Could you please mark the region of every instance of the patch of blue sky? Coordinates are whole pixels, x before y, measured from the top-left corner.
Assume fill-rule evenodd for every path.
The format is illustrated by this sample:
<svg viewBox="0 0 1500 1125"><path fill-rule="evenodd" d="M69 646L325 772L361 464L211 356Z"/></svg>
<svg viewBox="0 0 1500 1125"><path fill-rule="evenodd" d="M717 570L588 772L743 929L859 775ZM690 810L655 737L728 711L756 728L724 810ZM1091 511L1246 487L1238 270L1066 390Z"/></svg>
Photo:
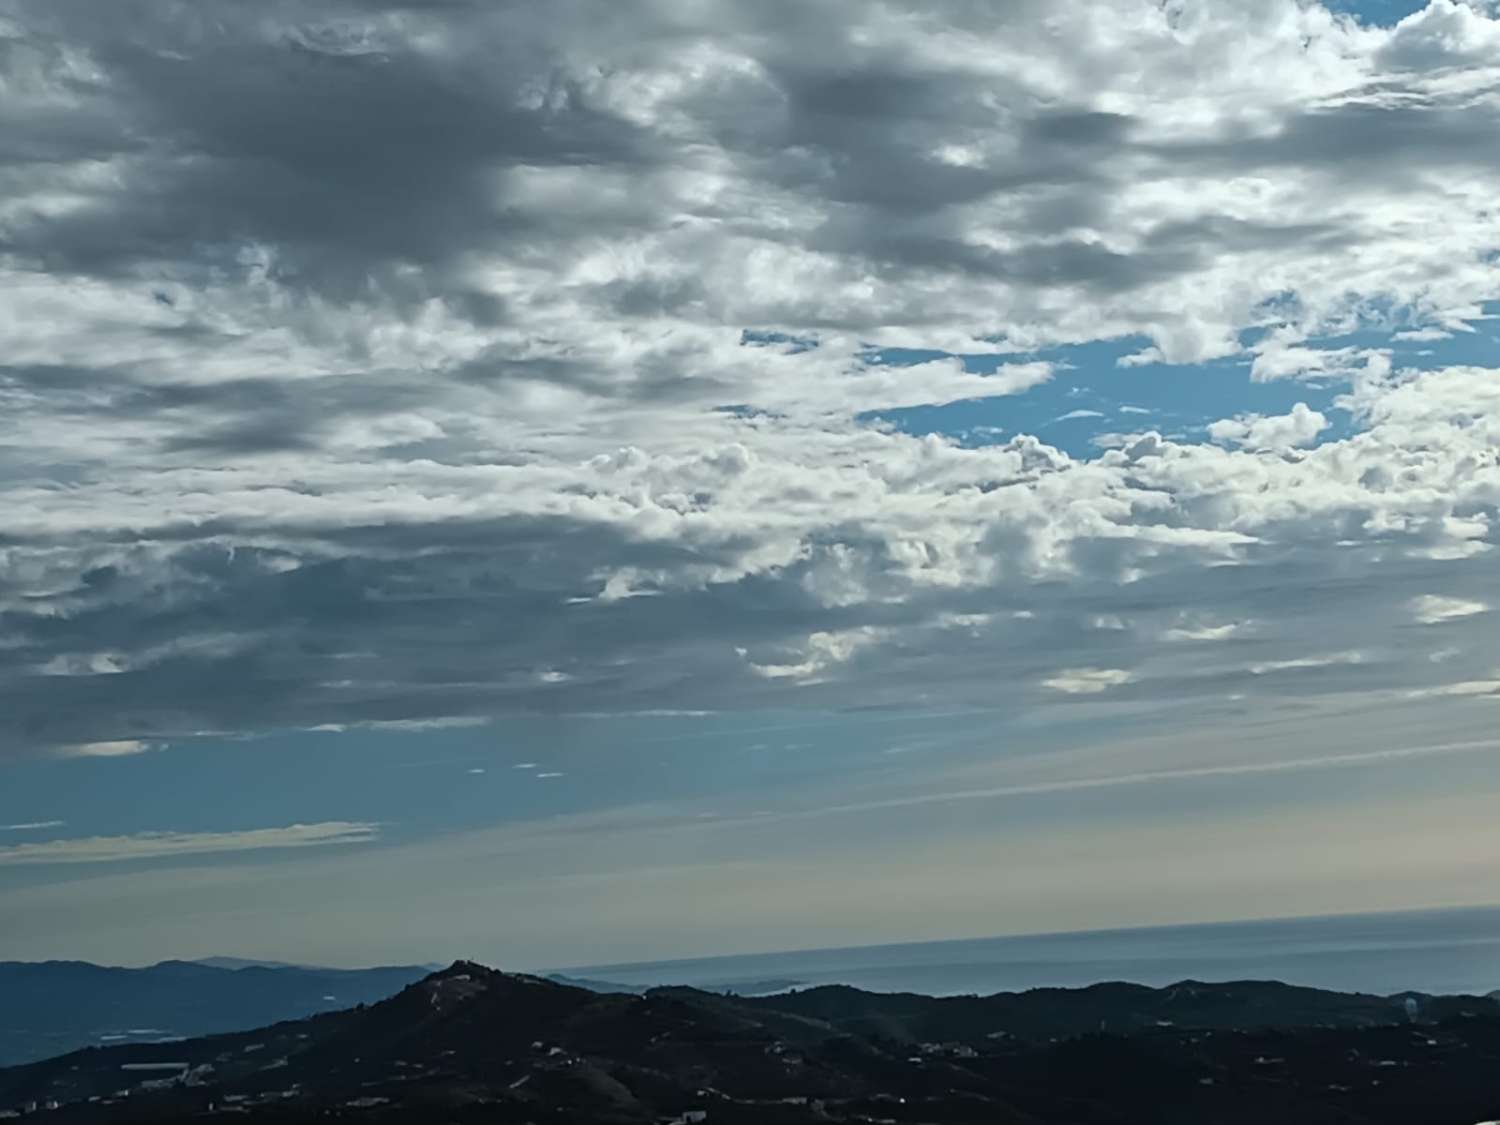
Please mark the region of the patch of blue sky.
<svg viewBox="0 0 1500 1125"><path fill-rule="evenodd" d="M1490 301L1482 306L1482 317L1468 323L1469 331L1454 331L1445 339L1393 339L1382 345L1392 348L1395 365L1429 370L1436 367L1465 365L1489 367L1500 365L1500 301Z"/></svg>
<svg viewBox="0 0 1500 1125"><path fill-rule="evenodd" d="M1493 367L1500 363L1500 300L1481 304L1481 315L1462 327L1449 330L1392 318L1393 327L1365 328L1346 334L1321 338L1307 343L1308 348L1332 350L1344 349L1389 351L1394 369L1426 370L1465 365ZM1337 379L1324 380L1336 386Z"/></svg>
<svg viewBox="0 0 1500 1125"><path fill-rule="evenodd" d="M1334 418L1334 402L1343 389L1332 381L1251 381L1249 357L1239 357L1195 365L1146 364L1122 368L1118 360L1142 351L1150 343L1140 337L1041 350L1032 357L1059 365L1053 380L1018 395L967 400L942 405L873 412L864 418L912 434L940 434L969 446L1003 443L1020 434L1031 434L1076 458L1091 458L1103 452L1096 440L1100 435L1156 431L1176 440L1202 441L1208 423L1241 413L1284 414L1300 401ZM938 358L935 353L885 351L876 357L880 362L909 364ZM968 370L984 374L1015 357L962 356Z"/></svg>
<svg viewBox="0 0 1500 1125"><path fill-rule="evenodd" d="M1325 0L1325 6L1334 11L1354 16L1362 23L1373 26L1392 26L1407 16L1426 8L1429 0Z"/></svg>
<svg viewBox="0 0 1500 1125"><path fill-rule="evenodd" d="M1142 352L1150 343L1145 338L1126 338L1044 350L1023 358L1046 359L1058 365L1054 379L1021 394L960 401L948 404L872 412L861 418L915 435L940 434L966 446L998 445L1020 434L1031 434L1078 459L1101 455L1101 437L1154 430L1176 441L1204 441L1209 423L1242 414L1281 415L1300 403L1323 413L1330 423L1320 441L1340 440L1354 433L1354 419L1337 405L1348 384L1336 375L1254 381L1248 354L1192 366L1153 363L1121 367L1120 359ZM1500 320L1480 319L1443 339L1399 339L1400 330L1370 328L1339 336L1307 341L1306 347L1317 349L1389 349L1395 367L1424 369L1465 364L1493 366L1500 357ZM870 362L907 366L943 357L939 352L888 349L870 353ZM1017 356L988 354L960 356L969 372L988 375ZM1258 330L1244 333L1241 340L1249 346L1264 334ZM1500 311L1500 301L1485 307L1486 316L1495 317ZM1418 330L1419 325L1407 324L1404 331Z"/></svg>

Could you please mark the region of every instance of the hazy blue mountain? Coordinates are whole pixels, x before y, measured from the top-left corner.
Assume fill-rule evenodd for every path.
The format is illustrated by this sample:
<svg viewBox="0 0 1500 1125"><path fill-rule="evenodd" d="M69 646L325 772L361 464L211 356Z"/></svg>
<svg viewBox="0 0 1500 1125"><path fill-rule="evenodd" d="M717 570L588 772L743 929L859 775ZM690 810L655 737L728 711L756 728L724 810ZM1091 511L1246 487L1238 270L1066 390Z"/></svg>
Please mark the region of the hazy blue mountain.
<svg viewBox="0 0 1500 1125"><path fill-rule="evenodd" d="M285 968L316 969L322 967L287 962L218 956L196 959L190 963L217 968L236 970L246 968Z"/></svg>
<svg viewBox="0 0 1500 1125"><path fill-rule="evenodd" d="M404 966L351 970L275 965L168 961L144 968L106 967L79 961L0 962L0 1065L13 1065L85 1047L193 1036L253 1027L384 999L428 973L426 966Z"/></svg>

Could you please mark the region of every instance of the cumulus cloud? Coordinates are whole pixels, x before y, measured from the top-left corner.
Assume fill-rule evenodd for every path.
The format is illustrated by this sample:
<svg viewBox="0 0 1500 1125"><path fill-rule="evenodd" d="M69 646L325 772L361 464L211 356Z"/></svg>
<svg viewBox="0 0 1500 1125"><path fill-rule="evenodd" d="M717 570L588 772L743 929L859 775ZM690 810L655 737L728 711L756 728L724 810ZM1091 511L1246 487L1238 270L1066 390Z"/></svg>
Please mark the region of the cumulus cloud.
<svg viewBox="0 0 1500 1125"><path fill-rule="evenodd" d="M82 837L0 846L0 866L47 864L91 864L289 848L300 848L371 842L378 837L379 825L368 823L332 821L273 828L223 832L149 832L120 836Z"/></svg>
<svg viewBox="0 0 1500 1125"><path fill-rule="evenodd" d="M1211 423L1208 428L1209 436L1215 441L1234 444L1249 450L1283 451L1312 444L1329 425L1327 418L1299 401L1288 414L1279 416L1244 415L1233 419L1225 419Z"/></svg>
<svg viewBox="0 0 1500 1125"><path fill-rule="evenodd" d="M839 706L869 701L1011 703L1056 693L1215 691L1247 661L1270 671L1322 646L1385 653L1423 594L1470 598L1486 573L1497 499L1497 378L1489 369L1395 370L1387 353L1318 343L1360 329L1463 324L1500 291L1493 17L1444 0L1385 30L1303 3L809 3L630 5L568 0L538 6L338 0L102 8L82 0L5 0L0 158L0 504L0 746L92 755L136 753L185 734L270 729L420 729L514 711ZM1135 365L1248 359L1254 377L1341 380L1355 433L1330 443L1320 410L1221 419L1205 443L1166 433L1118 435L1117 448L1080 460L1025 434L978 448L889 426L881 412L1029 393L1063 369L1039 347L1131 338ZM1255 651L1192 661L1156 647L1165 632L1256 620ZM1368 680L1434 674L1385 655L1359 667Z"/></svg>
<svg viewBox="0 0 1500 1125"><path fill-rule="evenodd" d="M1500 53L1500 24L1485 14L1479 5L1461 0L1434 0L1424 8L1402 19L1380 51L1378 58L1384 64L1398 69L1423 70L1483 61L1492 63Z"/></svg>

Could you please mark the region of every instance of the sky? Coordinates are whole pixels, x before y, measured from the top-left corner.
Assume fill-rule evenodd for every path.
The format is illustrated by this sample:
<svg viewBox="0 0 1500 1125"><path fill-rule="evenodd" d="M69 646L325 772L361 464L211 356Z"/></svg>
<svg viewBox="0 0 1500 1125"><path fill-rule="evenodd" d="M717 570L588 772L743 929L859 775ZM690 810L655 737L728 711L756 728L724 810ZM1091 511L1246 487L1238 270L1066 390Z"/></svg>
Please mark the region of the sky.
<svg viewBox="0 0 1500 1125"><path fill-rule="evenodd" d="M1499 902L1500 589L1500 12L1490 3L1278 0L554 0L544 5L452 0L0 0L0 933L0 958L78 957L125 964L219 954L348 965L470 957L517 969L858 943Z"/></svg>

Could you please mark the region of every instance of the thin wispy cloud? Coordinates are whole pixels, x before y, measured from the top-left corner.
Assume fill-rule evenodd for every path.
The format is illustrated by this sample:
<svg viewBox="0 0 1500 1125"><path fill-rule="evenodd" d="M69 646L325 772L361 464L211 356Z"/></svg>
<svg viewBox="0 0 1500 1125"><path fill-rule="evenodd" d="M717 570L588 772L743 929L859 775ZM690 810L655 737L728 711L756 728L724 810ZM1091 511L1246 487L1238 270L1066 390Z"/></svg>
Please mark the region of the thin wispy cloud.
<svg viewBox="0 0 1500 1125"><path fill-rule="evenodd" d="M308 729L321 733L344 733L351 730L364 730L382 732L404 732L408 733L473 728L487 726L490 720L482 716L445 716L429 718L392 720L369 720L356 723L339 723L319 724Z"/></svg>
<svg viewBox="0 0 1500 1125"><path fill-rule="evenodd" d="M809 815L863 812L954 802L994 800L1057 793L1223 778L1259 776L1363 767L1430 757L1500 751L1500 741L1492 739L1283 760L1251 761L1213 766L1203 766L1003 786L976 788L822 807Z"/></svg>
<svg viewBox="0 0 1500 1125"><path fill-rule="evenodd" d="M1252 675L1261 676L1279 672L1311 670L1364 664L1369 660L1369 655L1361 650L1348 651L1295 657L1253 664L1246 669Z"/></svg>
<svg viewBox="0 0 1500 1125"><path fill-rule="evenodd" d="M60 757L105 758L126 757L146 753L163 748L161 744L155 744L142 740L108 740L95 742L67 745L56 748L55 753Z"/></svg>
<svg viewBox="0 0 1500 1125"><path fill-rule="evenodd" d="M380 826L372 823L334 821L225 832L146 832L129 835L84 837L0 846L0 865L98 864L280 849L294 849L368 843L378 839Z"/></svg>
<svg viewBox="0 0 1500 1125"><path fill-rule="evenodd" d="M1164 640L1176 642L1205 642L1226 640L1243 631L1244 625L1238 622L1227 622L1218 624L1200 623L1179 625L1169 629L1163 635Z"/></svg>

